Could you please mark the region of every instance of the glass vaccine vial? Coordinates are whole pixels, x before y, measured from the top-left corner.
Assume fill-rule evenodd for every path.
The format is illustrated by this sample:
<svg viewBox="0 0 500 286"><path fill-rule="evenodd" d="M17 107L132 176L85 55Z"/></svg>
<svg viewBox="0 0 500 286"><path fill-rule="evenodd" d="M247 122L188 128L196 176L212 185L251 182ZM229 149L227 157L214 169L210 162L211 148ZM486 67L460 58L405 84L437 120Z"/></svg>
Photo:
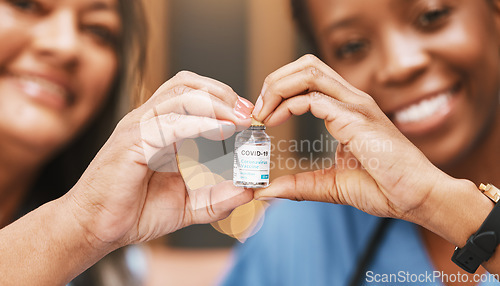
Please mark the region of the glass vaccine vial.
<svg viewBox="0 0 500 286"><path fill-rule="evenodd" d="M233 168L233 183L235 186L249 188L261 188L269 186L270 159L271 139L265 132L265 127L263 123L252 118L251 127L243 131L238 134L235 139L234 165Z"/></svg>

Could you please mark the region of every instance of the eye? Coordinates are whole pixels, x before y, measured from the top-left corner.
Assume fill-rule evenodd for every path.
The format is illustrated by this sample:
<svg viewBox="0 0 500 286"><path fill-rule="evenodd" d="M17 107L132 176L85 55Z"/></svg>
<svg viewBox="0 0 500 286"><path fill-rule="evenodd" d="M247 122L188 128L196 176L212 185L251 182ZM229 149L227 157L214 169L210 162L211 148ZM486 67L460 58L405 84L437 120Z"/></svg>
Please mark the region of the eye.
<svg viewBox="0 0 500 286"><path fill-rule="evenodd" d="M337 49L335 53L337 58L340 59L347 59L357 57L361 57L367 50L369 46L368 42L365 40L351 40L342 45Z"/></svg>
<svg viewBox="0 0 500 286"><path fill-rule="evenodd" d="M44 10L43 9L42 5L38 2L31 0L9 0L8 2L17 9L21 11L29 12L34 13L41 12Z"/></svg>
<svg viewBox="0 0 500 286"><path fill-rule="evenodd" d="M448 8L440 8L438 9L432 9L425 12L420 15L417 19L417 25L422 28L427 29L431 29L437 27L445 21L447 17L450 13L450 9Z"/></svg>
<svg viewBox="0 0 500 286"><path fill-rule="evenodd" d="M88 25L84 27L84 31L88 33L93 37L100 43L115 47L118 43L118 36L110 29L104 26L98 25Z"/></svg>

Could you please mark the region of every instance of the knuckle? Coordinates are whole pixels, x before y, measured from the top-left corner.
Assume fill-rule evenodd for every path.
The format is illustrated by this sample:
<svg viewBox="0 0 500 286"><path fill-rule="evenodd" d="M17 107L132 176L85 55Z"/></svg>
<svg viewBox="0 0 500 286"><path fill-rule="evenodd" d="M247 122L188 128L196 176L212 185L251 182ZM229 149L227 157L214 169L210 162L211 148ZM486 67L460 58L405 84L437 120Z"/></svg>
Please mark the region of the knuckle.
<svg viewBox="0 0 500 286"><path fill-rule="evenodd" d="M323 77L323 73L317 68L313 66L309 66L311 67L307 67L303 72L304 72L305 83L307 84L308 88L308 90L314 90L314 86L315 86L317 81L322 77Z"/></svg>
<svg viewBox="0 0 500 286"><path fill-rule="evenodd" d="M376 119L379 108L377 104L373 98L369 96L365 96L367 97L362 97L356 105L358 112L370 120L374 120Z"/></svg>
<svg viewBox="0 0 500 286"><path fill-rule="evenodd" d="M170 123L174 123L179 121L183 119L184 117L184 115L176 113L171 112L167 114L166 114L163 119L168 122Z"/></svg>
<svg viewBox="0 0 500 286"><path fill-rule="evenodd" d="M224 82L219 82L221 87L225 92L230 93L234 93L234 91L232 87L227 84L223 83Z"/></svg>
<svg viewBox="0 0 500 286"><path fill-rule="evenodd" d="M328 96L327 96L321 92L317 91L313 91L308 93L311 103L314 103L323 101L325 99L330 101L334 99Z"/></svg>
<svg viewBox="0 0 500 286"><path fill-rule="evenodd" d="M173 77L177 78L182 79L190 78L194 76L196 76L196 74L190 71L184 70L177 72L175 76Z"/></svg>
<svg viewBox="0 0 500 286"><path fill-rule="evenodd" d="M315 55L311 54L305 54L299 59L309 65L313 64L316 64L318 62L318 58Z"/></svg>
<svg viewBox="0 0 500 286"><path fill-rule="evenodd" d="M171 94L174 96L178 95L182 95L189 92L193 90L193 89L184 85L179 85L174 87L173 87L171 91Z"/></svg>
<svg viewBox="0 0 500 286"><path fill-rule="evenodd" d="M359 91L354 91L354 92L357 96L359 103L364 105L371 106L371 107L378 106L375 100L369 95L363 92Z"/></svg>
<svg viewBox="0 0 500 286"><path fill-rule="evenodd" d="M271 86L274 81L275 81L275 77L274 74L271 74L267 76L264 81L264 85L269 86Z"/></svg>
<svg viewBox="0 0 500 286"><path fill-rule="evenodd" d="M322 77L323 75L323 74L318 68L314 66L311 66L306 69L306 71L308 76L310 80L315 80Z"/></svg>
<svg viewBox="0 0 500 286"><path fill-rule="evenodd" d="M353 113L357 119L358 122L371 122L376 121L376 117L373 111L373 108L364 104L350 104L346 106L349 110L353 112Z"/></svg>
<svg viewBox="0 0 500 286"><path fill-rule="evenodd" d="M238 95L237 94L229 85L225 84L221 84L223 91L225 96L233 101L236 101L238 99Z"/></svg>
<svg viewBox="0 0 500 286"><path fill-rule="evenodd" d="M365 105L358 105L357 108L358 113L364 117L366 119L370 121L373 121L375 118L371 109L371 108Z"/></svg>
<svg viewBox="0 0 500 286"><path fill-rule="evenodd" d="M273 86L269 86L267 90L265 95L262 95L262 99L265 101L267 101L274 98L284 98L283 89L282 91L279 87Z"/></svg>

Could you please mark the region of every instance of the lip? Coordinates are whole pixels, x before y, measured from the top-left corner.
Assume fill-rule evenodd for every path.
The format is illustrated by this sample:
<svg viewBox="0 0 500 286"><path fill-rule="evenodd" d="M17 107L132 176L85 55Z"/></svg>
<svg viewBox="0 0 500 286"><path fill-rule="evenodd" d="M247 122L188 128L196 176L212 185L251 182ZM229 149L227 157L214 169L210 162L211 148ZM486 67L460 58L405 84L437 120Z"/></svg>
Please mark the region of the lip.
<svg viewBox="0 0 500 286"><path fill-rule="evenodd" d="M74 102L75 98L70 82L66 77L53 73L48 72L44 73L28 71L8 71L4 73L4 77L8 79L8 82L16 88L23 94L37 102L45 106L56 109L62 109L70 106Z"/></svg>
<svg viewBox="0 0 500 286"><path fill-rule="evenodd" d="M398 108L394 109L389 113L389 117L402 133L409 136L418 136L439 130L444 127L447 120L455 110L464 88L461 84L457 83L448 88L439 90L439 91L427 93L426 95L403 105ZM408 115L408 111L413 108L413 113L419 109L415 106L420 106L425 102L434 102L433 106L430 111L427 108L429 114L425 115L423 111L417 117L413 116L413 120L409 120L407 115L406 120L402 120L403 114Z"/></svg>

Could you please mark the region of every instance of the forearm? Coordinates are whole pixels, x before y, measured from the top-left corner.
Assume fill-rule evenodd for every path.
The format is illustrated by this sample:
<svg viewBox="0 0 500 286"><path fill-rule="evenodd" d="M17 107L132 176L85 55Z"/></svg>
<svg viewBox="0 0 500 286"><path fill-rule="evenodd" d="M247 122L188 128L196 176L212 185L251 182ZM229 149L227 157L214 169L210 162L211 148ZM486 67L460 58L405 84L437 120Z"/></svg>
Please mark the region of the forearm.
<svg viewBox="0 0 500 286"><path fill-rule="evenodd" d="M456 246L461 248L465 245L468 238L478 230L494 206L493 202L481 193L475 184L466 180L459 180L451 178L444 178L442 184L434 189L429 197L428 204L422 208L415 222L432 231L441 236ZM493 256L486 262L482 264L490 273L500 274L500 251L497 250Z"/></svg>
<svg viewBox="0 0 500 286"><path fill-rule="evenodd" d="M113 249L97 248L95 243L87 235L84 230L76 221L65 198L63 198L50 202L44 205L4 228L0 230L0 285L65 285L75 277L100 259Z"/></svg>

